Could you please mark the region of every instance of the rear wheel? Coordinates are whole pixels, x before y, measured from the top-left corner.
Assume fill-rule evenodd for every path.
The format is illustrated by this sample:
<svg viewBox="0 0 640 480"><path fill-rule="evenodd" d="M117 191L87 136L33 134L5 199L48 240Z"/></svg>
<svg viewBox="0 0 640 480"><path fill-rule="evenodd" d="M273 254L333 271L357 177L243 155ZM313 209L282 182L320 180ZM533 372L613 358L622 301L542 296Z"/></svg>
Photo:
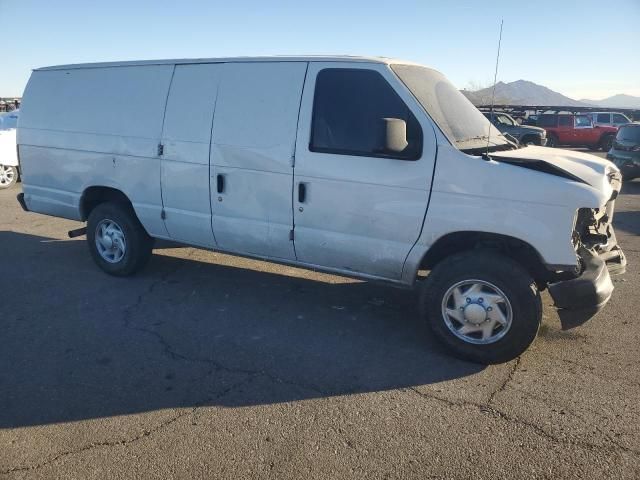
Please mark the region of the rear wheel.
<svg viewBox="0 0 640 480"><path fill-rule="evenodd" d="M148 261L152 253L153 239L147 234L130 206L117 203L103 203L94 208L89 216L87 226L87 240L91 255L98 266L106 273L117 276L129 276L140 270Z"/></svg>
<svg viewBox="0 0 640 480"><path fill-rule="evenodd" d="M8 188L12 186L17 182L18 178L18 172L16 167L14 166L0 165L0 189L4 189Z"/></svg>
<svg viewBox="0 0 640 480"><path fill-rule="evenodd" d="M483 364L505 362L516 358L526 350L536 337L542 316L541 299L535 283L527 271L514 261L497 253L481 250L474 250L449 257L436 265L422 285L420 301L421 311L436 336L458 357Z"/></svg>

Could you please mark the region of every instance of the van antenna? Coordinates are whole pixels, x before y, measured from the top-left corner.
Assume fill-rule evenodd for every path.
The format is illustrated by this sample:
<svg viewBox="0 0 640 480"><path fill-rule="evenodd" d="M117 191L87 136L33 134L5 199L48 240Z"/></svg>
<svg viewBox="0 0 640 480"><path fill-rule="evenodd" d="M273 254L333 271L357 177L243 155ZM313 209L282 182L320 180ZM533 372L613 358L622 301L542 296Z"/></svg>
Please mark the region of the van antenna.
<svg viewBox="0 0 640 480"><path fill-rule="evenodd" d="M493 114L495 97L495 93L499 60L500 54L502 33L504 20L502 18L501 20L499 38L497 54L495 68L491 102L490 109L490 117L489 128L487 138L487 145L485 155L483 156L485 160L489 160L489 149L490 143L491 127L493 119Z"/></svg>

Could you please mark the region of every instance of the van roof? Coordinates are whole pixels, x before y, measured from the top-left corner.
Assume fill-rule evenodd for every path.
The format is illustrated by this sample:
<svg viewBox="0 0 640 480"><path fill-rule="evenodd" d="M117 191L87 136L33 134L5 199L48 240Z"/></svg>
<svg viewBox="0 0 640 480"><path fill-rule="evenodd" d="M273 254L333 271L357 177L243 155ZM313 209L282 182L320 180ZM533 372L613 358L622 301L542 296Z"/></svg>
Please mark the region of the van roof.
<svg viewBox="0 0 640 480"><path fill-rule="evenodd" d="M109 62L60 65L37 68L35 71L50 70L61 70L95 68L158 65L191 64L207 63L254 62L354 62L388 64L407 64L418 65L412 62L383 57L352 56L346 55L322 56L323 55L312 56L281 56L210 58L180 59L167 59Z"/></svg>

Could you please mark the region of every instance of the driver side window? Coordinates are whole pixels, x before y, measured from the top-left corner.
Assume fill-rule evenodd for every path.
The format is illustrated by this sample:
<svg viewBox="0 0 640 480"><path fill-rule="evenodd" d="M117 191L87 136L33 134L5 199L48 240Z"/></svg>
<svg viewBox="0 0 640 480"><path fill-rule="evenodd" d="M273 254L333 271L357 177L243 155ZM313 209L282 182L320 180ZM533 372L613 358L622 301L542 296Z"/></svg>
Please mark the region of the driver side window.
<svg viewBox="0 0 640 480"><path fill-rule="evenodd" d="M328 68L317 73L313 110L310 150L316 152L361 156L393 158L405 160L415 160L420 157L422 149L422 130L417 120L407 106L380 73L368 69ZM385 150L385 129L387 124L395 119L404 121L406 125L406 147L400 151L391 153Z"/></svg>

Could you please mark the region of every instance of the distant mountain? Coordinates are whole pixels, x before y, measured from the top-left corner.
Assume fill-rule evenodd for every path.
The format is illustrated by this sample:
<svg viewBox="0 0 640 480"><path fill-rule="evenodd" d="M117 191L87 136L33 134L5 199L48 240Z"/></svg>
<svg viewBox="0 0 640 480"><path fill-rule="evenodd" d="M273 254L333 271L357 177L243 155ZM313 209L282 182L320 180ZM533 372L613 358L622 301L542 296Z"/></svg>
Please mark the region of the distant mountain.
<svg viewBox="0 0 640 480"><path fill-rule="evenodd" d="M495 89L495 104L543 105L568 106L589 106L589 104L582 101L578 101L565 96L548 88L526 80L518 80L510 83L498 82ZM478 91L472 91L464 90L462 91L475 105L486 104L490 104L492 95L492 86Z"/></svg>
<svg viewBox="0 0 640 480"><path fill-rule="evenodd" d="M624 94L618 94L601 100L597 100L581 99L580 102L597 106L601 107L620 108L640 108L640 97L633 96Z"/></svg>

